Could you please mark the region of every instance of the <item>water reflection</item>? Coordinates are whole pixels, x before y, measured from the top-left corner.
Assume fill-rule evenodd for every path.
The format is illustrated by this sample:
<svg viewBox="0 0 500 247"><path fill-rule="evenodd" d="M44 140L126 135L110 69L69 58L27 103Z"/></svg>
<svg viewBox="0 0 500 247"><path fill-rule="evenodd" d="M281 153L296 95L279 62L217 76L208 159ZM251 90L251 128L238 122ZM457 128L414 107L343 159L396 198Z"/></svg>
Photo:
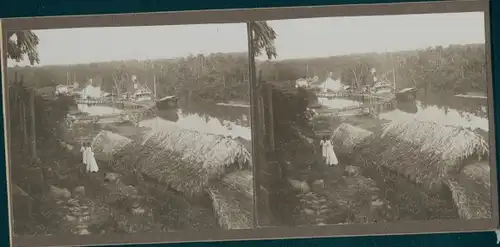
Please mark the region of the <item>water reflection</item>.
<svg viewBox="0 0 500 247"><path fill-rule="evenodd" d="M88 114L90 116L101 116L114 114L118 114L122 112L122 110L115 108L106 106L94 105L78 104L77 107L78 111Z"/></svg>
<svg viewBox="0 0 500 247"><path fill-rule="evenodd" d="M407 119L411 118L422 121L433 122L446 125L451 125L469 128L474 129L478 128L483 130L488 131L489 127L489 123L487 118L479 117L473 113L467 112L462 112L456 109L449 108L449 107L445 109L441 108L436 105L425 105L418 101L416 103L417 109L417 113L410 113L403 111L399 109L380 114L380 119L392 120Z"/></svg>
<svg viewBox="0 0 500 247"><path fill-rule="evenodd" d="M159 118L172 122L177 122L179 119L179 111L177 110L165 110L161 111L157 111L159 112L157 113Z"/></svg>
<svg viewBox="0 0 500 247"><path fill-rule="evenodd" d="M447 125L451 125L474 129L480 129L485 131L489 131L489 126L487 106L487 101L483 99L465 99L446 94L429 94L418 93L416 101L397 102L397 109L381 113L379 118L389 120L396 120L404 118L411 118L423 121L434 122ZM327 99L321 98L317 101L324 106L334 109L360 105L360 102L344 99Z"/></svg>
<svg viewBox="0 0 500 247"><path fill-rule="evenodd" d="M210 104L191 104L187 105L183 105L178 109L159 111L157 115L139 122L139 126L162 130L167 130L173 126L186 129L199 131L205 133L219 134L236 138L242 138L246 140L251 140L251 136L249 112L249 108L241 107L221 106ZM100 106L78 105L78 110L91 116L102 116L118 114L124 111L122 110L106 106ZM100 122L110 122L117 121L117 119L110 117L101 119Z"/></svg>
<svg viewBox="0 0 500 247"><path fill-rule="evenodd" d="M337 98L329 98L331 99L325 98L318 98L318 103L328 108L333 109L339 109L347 107L356 106L358 106L362 104L361 102L356 101L347 99Z"/></svg>
<svg viewBox="0 0 500 247"><path fill-rule="evenodd" d="M167 131L173 127L193 130L205 133L209 133L242 138L246 140L251 140L251 132L249 127L241 125L235 122L211 116L207 114L191 113L187 112L182 109L172 110L168 114L164 113L156 117L142 121L138 124L142 127L148 127L154 129ZM164 118L165 116L169 116L169 118ZM173 117L173 115L177 115L177 117Z"/></svg>
<svg viewBox="0 0 500 247"><path fill-rule="evenodd" d="M407 113L416 114L418 111L418 109L416 101L412 100L410 101L398 101L396 105L397 109Z"/></svg>

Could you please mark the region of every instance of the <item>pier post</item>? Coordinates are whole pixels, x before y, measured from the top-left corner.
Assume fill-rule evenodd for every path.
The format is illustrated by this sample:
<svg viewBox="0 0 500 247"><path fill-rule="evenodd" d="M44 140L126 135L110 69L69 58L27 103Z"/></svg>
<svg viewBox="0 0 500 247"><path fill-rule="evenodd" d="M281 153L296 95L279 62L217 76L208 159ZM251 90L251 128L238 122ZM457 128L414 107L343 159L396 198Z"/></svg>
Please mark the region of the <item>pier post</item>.
<svg viewBox="0 0 500 247"><path fill-rule="evenodd" d="M31 127L30 125L31 139L31 152L32 158L35 162L37 159L37 148L36 127L36 122L35 101L35 91L31 90L29 99L30 119Z"/></svg>

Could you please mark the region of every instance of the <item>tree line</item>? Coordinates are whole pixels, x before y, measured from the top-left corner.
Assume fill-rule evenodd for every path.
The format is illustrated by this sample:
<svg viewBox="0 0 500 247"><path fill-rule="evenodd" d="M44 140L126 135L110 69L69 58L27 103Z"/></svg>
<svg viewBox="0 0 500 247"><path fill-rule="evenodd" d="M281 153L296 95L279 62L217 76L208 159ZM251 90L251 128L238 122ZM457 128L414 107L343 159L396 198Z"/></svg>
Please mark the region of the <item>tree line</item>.
<svg viewBox="0 0 500 247"><path fill-rule="evenodd" d="M370 70L376 68L375 76L380 80L394 81L394 74L397 88L416 87L423 90L436 92L453 91L454 93L485 92L487 87L486 74L486 53L484 44L469 44L467 45L453 45L446 47L438 46L419 50L382 53L373 53L346 55L321 58L302 59L278 61L267 61L259 64L259 68L262 72L263 80L281 81L294 80L298 78L318 76L321 81L331 75L335 79L340 79L343 84L358 87L373 84L373 77Z"/></svg>
<svg viewBox="0 0 500 247"><path fill-rule="evenodd" d="M133 61L98 63L82 65L31 67L30 66L9 68L7 81L11 81L16 72L22 76L27 86L38 88L51 87L76 81L80 83L93 79L94 84L99 84L104 91L118 94L130 88L132 75L136 75L140 82L156 92L159 97L172 94L188 95L193 98L208 99L219 101L237 100L242 101L249 101L249 75L248 70L249 62L247 53L231 54L218 53L207 55L194 55L182 58L148 61ZM18 62L27 57L31 65L39 64L38 45L40 41L34 32L29 30L22 30L15 32L9 32L7 38L7 57ZM274 43L277 35L273 29L264 21L258 21L247 25L253 36L252 42L255 48L251 51L254 57L265 53L270 60L278 55Z"/></svg>
<svg viewBox="0 0 500 247"><path fill-rule="evenodd" d="M128 92L133 86L132 76L136 76L139 84L145 85L153 92L156 88L157 97L169 95L186 95L199 99L210 99L218 101L235 100L248 100L249 85L248 80L248 57L246 53L237 53L229 54L217 53L206 55L201 54L175 59L147 61L127 61L71 65L32 67L14 67L8 69L8 76L14 76L16 72L22 77L28 86L37 88L52 87L62 84L77 82L81 85L86 85L90 79L96 84L100 85L103 91L116 94Z"/></svg>

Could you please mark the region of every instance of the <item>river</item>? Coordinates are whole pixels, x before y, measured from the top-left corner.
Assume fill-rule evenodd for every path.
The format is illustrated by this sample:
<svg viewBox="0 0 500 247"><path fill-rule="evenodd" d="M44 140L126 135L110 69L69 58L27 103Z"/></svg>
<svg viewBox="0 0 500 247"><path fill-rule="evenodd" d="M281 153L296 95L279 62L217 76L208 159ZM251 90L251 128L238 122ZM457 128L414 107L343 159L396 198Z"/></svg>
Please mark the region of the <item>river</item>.
<svg viewBox="0 0 500 247"><path fill-rule="evenodd" d="M138 125L160 130L167 130L172 126L208 133L218 134L235 138L239 137L251 141L250 116L249 107L229 106L222 106L209 103L203 103L183 102L178 109L159 112L157 116L142 120ZM463 127L482 130L488 132L489 126L487 107L487 101L483 99L466 99L447 94L428 94L418 93L416 101L398 102L396 109L386 111L380 114L380 119L391 120L398 120L404 118L413 118L419 120ZM361 104L361 102L345 99L331 99L321 98L317 101L324 106L337 109ZM121 110L105 106L81 106L77 109L90 115L104 115L122 112Z"/></svg>
<svg viewBox="0 0 500 247"><path fill-rule="evenodd" d="M405 118L409 119L413 118L422 121L433 122L441 124L457 126L474 129L480 129L487 132L489 129L489 125L487 107L487 101L484 99L467 99L458 97L445 93L436 93L432 94L418 93L416 100L405 102L398 102L395 110L389 110L380 114L380 118L391 121ZM362 103L356 101L344 99L333 99L319 98L317 102L326 107L336 109L352 106L360 105Z"/></svg>
<svg viewBox="0 0 500 247"><path fill-rule="evenodd" d="M150 117L139 122L139 126L146 127L157 130L167 130L173 126L185 129L193 130L205 133L209 133L238 138L242 138L246 140L251 140L250 117L250 108L237 106L221 106L210 103L196 103L190 102L188 103L181 103L179 108L170 110L160 111L157 116ZM92 116L115 114L122 112L122 110L106 106L93 106L79 105L78 110Z"/></svg>

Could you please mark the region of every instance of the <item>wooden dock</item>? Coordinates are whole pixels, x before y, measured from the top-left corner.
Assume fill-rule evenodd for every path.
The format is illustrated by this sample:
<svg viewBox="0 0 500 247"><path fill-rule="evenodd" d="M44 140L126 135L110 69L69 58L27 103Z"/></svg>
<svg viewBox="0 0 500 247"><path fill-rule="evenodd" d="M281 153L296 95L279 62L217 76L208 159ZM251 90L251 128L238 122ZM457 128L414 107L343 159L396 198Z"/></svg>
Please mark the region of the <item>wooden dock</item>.
<svg viewBox="0 0 500 247"><path fill-rule="evenodd" d="M108 99L77 99L75 100L77 104L94 105L101 105L119 108L122 109L131 109L148 108L155 104L153 103L155 102L136 102L124 100L117 100L113 101Z"/></svg>
<svg viewBox="0 0 500 247"><path fill-rule="evenodd" d="M113 102L112 100L106 99L77 99L75 100L77 104L97 105L110 105L114 103L118 103L117 104L126 102L123 100L118 100Z"/></svg>
<svg viewBox="0 0 500 247"><path fill-rule="evenodd" d="M359 101L374 100L385 100L389 98L387 97L376 95L365 93L359 93L339 92L329 92L327 93L318 93L315 95L319 98L325 98L329 99L338 98L343 98L355 100Z"/></svg>
<svg viewBox="0 0 500 247"><path fill-rule="evenodd" d="M323 115L335 116L352 115L359 115L368 114L377 115L386 110L393 110L396 106L396 98L392 95L388 97L377 95L361 93L337 92L330 93L321 93L317 94L318 97L327 98L343 98L355 100L361 103L358 105L349 106L339 109L317 109L316 112Z"/></svg>
<svg viewBox="0 0 500 247"><path fill-rule="evenodd" d="M251 105L245 104L238 104L222 103L218 103L215 105L221 106L236 107L249 108L250 106Z"/></svg>
<svg viewBox="0 0 500 247"><path fill-rule="evenodd" d="M368 104L361 104L357 106L350 106L339 109L326 109L316 110L319 114L330 115L338 116L348 112L358 112L359 115L366 113L369 114L379 114L385 110L389 110L394 109L396 104L394 99L389 101L381 101Z"/></svg>
<svg viewBox="0 0 500 247"><path fill-rule="evenodd" d="M100 115L90 115L74 116L67 118L68 123L69 127L76 123L79 124L86 124L108 122L121 122L130 121L136 123L146 117L156 113L156 108L154 104L150 103L138 103L136 104L131 104L129 108L117 113L113 113Z"/></svg>

